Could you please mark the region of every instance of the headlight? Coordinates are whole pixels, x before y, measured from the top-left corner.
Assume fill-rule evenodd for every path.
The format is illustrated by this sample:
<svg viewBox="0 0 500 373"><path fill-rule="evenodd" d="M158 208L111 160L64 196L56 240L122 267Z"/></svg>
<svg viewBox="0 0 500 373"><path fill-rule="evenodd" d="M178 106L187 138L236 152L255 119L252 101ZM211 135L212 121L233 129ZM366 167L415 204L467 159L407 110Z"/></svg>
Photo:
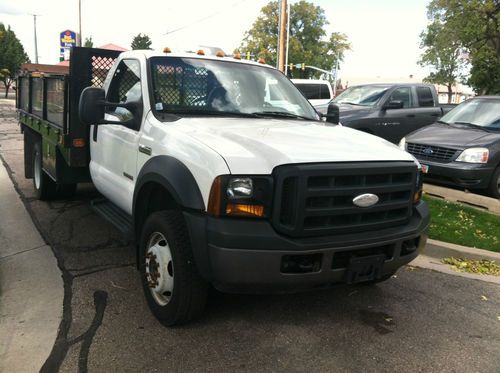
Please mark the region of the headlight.
<svg viewBox="0 0 500 373"><path fill-rule="evenodd" d="M406 150L406 139L404 136L400 141L399 143L399 147L403 150Z"/></svg>
<svg viewBox="0 0 500 373"><path fill-rule="evenodd" d="M211 188L207 212L216 217L223 216L256 217L262 218L268 217L271 209L272 191L272 176L241 176L223 175L217 177L214 181Z"/></svg>
<svg viewBox="0 0 500 373"><path fill-rule="evenodd" d="M251 178L231 178L229 180L226 192L228 199L246 198L250 198L253 193L253 182Z"/></svg>
<svg viewBox="0 0 500 373"><path fill-rule="evenodd" d="M475 163L487 163L489 156L489 150L486 148L468 148L470 149L465 149L458 157L456 160L460 162Z"/></svg>

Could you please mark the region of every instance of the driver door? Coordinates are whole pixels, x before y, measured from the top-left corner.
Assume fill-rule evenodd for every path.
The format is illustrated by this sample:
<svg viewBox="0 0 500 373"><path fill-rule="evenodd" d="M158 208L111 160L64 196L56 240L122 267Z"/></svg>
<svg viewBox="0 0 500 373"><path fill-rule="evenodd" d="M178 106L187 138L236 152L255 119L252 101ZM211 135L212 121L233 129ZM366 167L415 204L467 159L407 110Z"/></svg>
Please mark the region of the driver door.
<svg viewBox="0 0 500 373"><path fill-rule="evenodd" d="M120 124L99 125L97 140L91 140L91 163L90 168L93 180L98 190L113 202L128 213L132 213L132 199L137 171L137 153L139 138L139 128L128 128ZM142 102L142 95L140 61L132 59L124 59L118 65L112 78L106 97L107 101L117 103ZM107 107L105 113L105 120L124 122L134 117L128 109L122 108L111 108Z"/></svg>

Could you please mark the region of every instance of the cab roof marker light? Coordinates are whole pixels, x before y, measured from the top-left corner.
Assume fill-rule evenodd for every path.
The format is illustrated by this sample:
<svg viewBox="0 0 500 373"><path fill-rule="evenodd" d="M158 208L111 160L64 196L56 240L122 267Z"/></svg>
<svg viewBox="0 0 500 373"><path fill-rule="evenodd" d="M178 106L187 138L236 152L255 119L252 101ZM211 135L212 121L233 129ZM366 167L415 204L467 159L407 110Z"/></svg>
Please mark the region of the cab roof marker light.
<svg viewBox="0 0 500 373"><path fill-rule="evenodd" d="M200 55L204 56L205 54L205 52L201 49L199 49L196 54L199 55Z"/></svg>
<svg viewBox="0 0 500 373"><path fill-rule="evenodd" d="M169 47L165 47L163 50L163 53L167 53L167 54L172 52L172 51Z"/></svg>
<svg viewBox="0 0 500 373"><path fill-rule="evenodd" d="M233 56L234 60L235 59L241 60L241 54L239 53L235 53Z"/></svg>
<svg viewBox="0 0 500 373"><path fill-rule="evenodd" d="M217 51L215 55L217 56L215 57L225 57L225 55L223 51Z"/></svg>
<svg viewBox="0 0 500 373"><path fill-rule="evenodd" d="M264 59L265 58L259 58L258 63L263 64L265 64L266 63Z"/></svg>

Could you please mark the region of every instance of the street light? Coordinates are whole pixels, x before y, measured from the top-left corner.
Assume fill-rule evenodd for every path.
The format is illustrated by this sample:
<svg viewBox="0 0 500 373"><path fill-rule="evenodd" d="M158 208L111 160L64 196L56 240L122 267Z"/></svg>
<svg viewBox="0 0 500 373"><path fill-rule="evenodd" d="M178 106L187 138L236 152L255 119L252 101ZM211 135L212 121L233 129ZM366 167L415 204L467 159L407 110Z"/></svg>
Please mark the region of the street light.
<svg viewBox="0 0 500 373"><path fill-rule="evenodd" d="M35 63L38 64L38 56L37 39L36 21L36 17L40 15L34 14L29 14L33 16L34 22L34 38L35 56Z"/></svg>

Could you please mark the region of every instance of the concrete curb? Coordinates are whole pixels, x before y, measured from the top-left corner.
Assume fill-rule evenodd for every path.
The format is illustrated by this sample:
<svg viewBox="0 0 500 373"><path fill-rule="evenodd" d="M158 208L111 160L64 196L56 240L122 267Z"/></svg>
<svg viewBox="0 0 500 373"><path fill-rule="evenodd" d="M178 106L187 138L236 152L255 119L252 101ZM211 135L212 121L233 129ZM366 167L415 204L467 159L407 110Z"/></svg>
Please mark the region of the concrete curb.
<svg viewBox="0 0 500 373"><path fill-rule="evenodd" d="M421 254L431 257L440 259L447 257L460 257L478 260L484 259L494 261L500 265L500 253L493 252L481 249L473 248L431 239L428 239L427 244Z"/></svg>
<svg viewBox="0 0 500 373"><path fill-rule="evenodd" d="M424 183L423 189L426 194L436 197L444 199L449 201L461 203L473 208L492 213L493 214L500 215L500 200L486 196L481 195L471 192L453 189L430 184Z"/></svg>
<svg viewBox="0 0 500 373"><path fill-rule="evenodd" d="M441 262L442 258L448 257L465 258L477 260L491 260L500 265L500 253L492 252L485 250L467 247L431 239L429 239L422 253L409 264L413 266L424 268L447 274L496 284L500 284L500 276L487 275L456 271L450 266Z"/></svg>

